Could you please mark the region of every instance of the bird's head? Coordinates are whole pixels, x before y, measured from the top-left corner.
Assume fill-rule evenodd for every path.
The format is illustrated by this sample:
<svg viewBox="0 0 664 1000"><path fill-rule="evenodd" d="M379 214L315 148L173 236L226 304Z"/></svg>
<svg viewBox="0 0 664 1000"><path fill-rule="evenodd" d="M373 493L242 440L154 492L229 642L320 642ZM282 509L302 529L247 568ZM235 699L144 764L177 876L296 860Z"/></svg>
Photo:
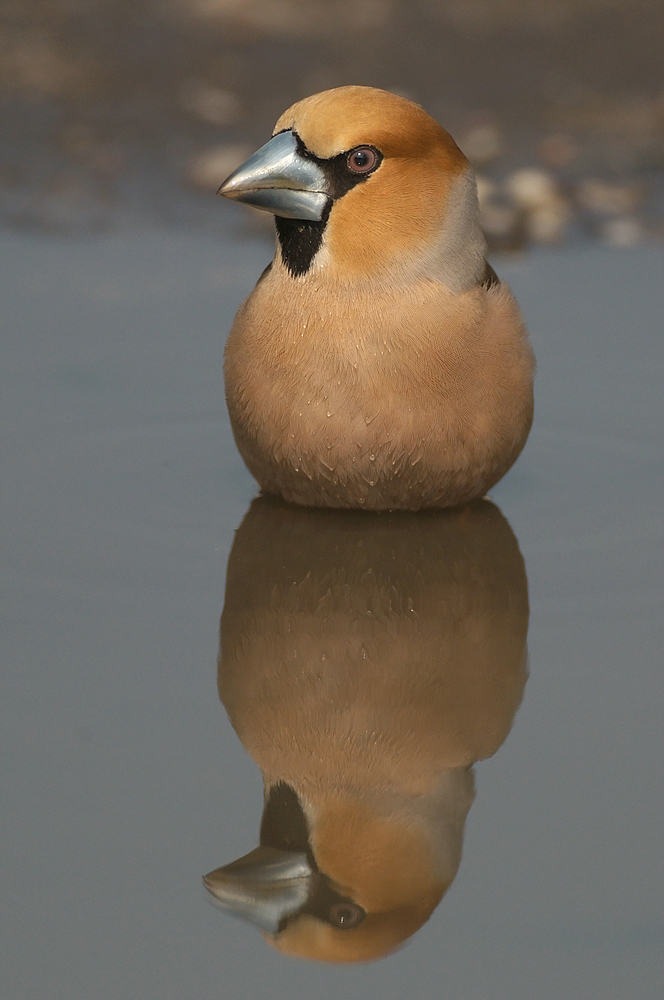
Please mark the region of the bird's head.
<svg viewBox="0 0 664 1000"><path fill-rule="evenodd" d="M427 920L454 877L460 856L461 830L454 837L453 857L441 865L426 825L389 814L364 801L341 795L327 795L304 804L291 787L281 783L271 789L267 796L261 831L261 846L239 860L209 873L203 882L222 907L259 926L275 949L293 956L333 962L355 962L378 959L398 947ZM454 801L466 812L472 798L472 776L466 771L459 775Z"/></svg>
<svg viewBox="0 0 664 1000"><path fill-rule="evenodd" d="M437 278L457 292L475 284L484 266L485 244L478 225L476 185L469 163L450 135L418 105L392 93L369 87L349 86L321 92L295 104L278 119L273 138L225 180L218 193L276 215L281 262L294 278L324 269L327 275L345 280L390 276Z"/></svg>

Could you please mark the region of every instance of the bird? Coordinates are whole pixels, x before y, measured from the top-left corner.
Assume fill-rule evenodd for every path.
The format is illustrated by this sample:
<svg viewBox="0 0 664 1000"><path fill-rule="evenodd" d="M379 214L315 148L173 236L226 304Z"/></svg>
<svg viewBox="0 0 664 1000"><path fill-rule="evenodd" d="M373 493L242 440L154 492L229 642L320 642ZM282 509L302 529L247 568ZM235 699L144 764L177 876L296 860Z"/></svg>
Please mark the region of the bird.
<svg viewBox="0 0 664 1000"><path fill-rule="evenodd" d="M265 799L257 849L206 874L204 884L220 906L259 927L272 947L294 957L333 962L375 961L401 946L431 915L452 882L460 864L465 819L475 796L473 763L494 754L506 738L522 698L527 676L528 593L525 567L514 533L497 507L487 499L444 511L371 513L298 507L266 494L255 499L236 534L229 560L224 608L221 618L217 689L238 737L262 772Z"/></svg>
<svg viewBox="0 0 664 1000"><path fill-rule="evenodd" d="M298 101L278 119L272 138L224 181L217 193L275 215L276 254L235 316L224 353L226 399L235 440L246 465L264 491L305 506L378 510L447 507L483 497L512 465L524 446L532 422L534 357L515 297L486 261L486 243L479 226L476 183L471 166L450 135L416 103L386 91L366 86L343 86Z"/></svg>

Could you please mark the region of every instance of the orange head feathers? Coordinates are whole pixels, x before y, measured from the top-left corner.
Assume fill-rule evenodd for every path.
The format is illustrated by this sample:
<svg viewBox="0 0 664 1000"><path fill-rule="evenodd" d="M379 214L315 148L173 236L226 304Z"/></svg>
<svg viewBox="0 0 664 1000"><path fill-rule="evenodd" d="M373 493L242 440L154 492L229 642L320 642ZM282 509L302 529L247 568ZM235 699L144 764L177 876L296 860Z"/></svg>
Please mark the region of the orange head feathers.
<svg viewBox="0 0 664 1000"><path fill-rule="evenodd" d="M478 227L474 181L468 161L449 134L417 104L385 91L369 87L346 86L316 94L293 105L277 120L273 139L223 183L220 193L276 214L284 264L295 274L306 273L323 244L326 253L316 262L343 279L375 276L395 268L409 270L415 262L423 274L432 267L442 237L446 236L455 242L455 258L449 262L455 284L473 283L484 267L485 244ZM299 229L289 219L308 220L307 233L322 239L309 239L306 253L291 251L292 232Z"/></svg>

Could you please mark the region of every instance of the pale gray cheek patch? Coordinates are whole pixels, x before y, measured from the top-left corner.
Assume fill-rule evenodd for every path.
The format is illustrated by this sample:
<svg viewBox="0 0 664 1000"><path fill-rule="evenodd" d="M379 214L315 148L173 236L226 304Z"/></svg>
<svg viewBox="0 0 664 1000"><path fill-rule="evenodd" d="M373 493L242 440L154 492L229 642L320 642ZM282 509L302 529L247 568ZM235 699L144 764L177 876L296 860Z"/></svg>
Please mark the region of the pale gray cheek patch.
<svg viewBox="0 0 664 1000"><path fill-rule="evenodd" d="M479 225L476 180L470 167L454 180L450 191L445 218L440 236L427 259L426 274L445 285L453 292L458 293L468 290L478 284L484 274L486 251L486 242Z"/></svg>

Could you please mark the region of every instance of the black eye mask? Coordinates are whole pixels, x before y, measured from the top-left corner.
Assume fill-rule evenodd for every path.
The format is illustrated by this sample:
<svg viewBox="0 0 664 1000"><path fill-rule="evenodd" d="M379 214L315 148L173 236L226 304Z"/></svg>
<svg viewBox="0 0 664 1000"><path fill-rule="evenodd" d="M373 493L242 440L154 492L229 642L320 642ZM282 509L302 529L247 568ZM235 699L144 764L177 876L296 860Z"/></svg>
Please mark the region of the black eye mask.
<svg viewBox="0 0 664 1000"><path fill-rule="evenodd" d="M298 154L303 157L316 163L325 175L330 196L322 218L320 222L287 218L275 216L276 227L283 262L292 276L298 277L307 273L315 256L321 247L323 236L332 206L338 200L359 184L364 183L379 167L383 159L382 153L374 147L363 145L372 150L376 157L375 163L368 172L354 172L349 165L349 158L355 149L346 151L327 159L317 157L309 151L297 133L292 132L298 143Z"/></svg>

